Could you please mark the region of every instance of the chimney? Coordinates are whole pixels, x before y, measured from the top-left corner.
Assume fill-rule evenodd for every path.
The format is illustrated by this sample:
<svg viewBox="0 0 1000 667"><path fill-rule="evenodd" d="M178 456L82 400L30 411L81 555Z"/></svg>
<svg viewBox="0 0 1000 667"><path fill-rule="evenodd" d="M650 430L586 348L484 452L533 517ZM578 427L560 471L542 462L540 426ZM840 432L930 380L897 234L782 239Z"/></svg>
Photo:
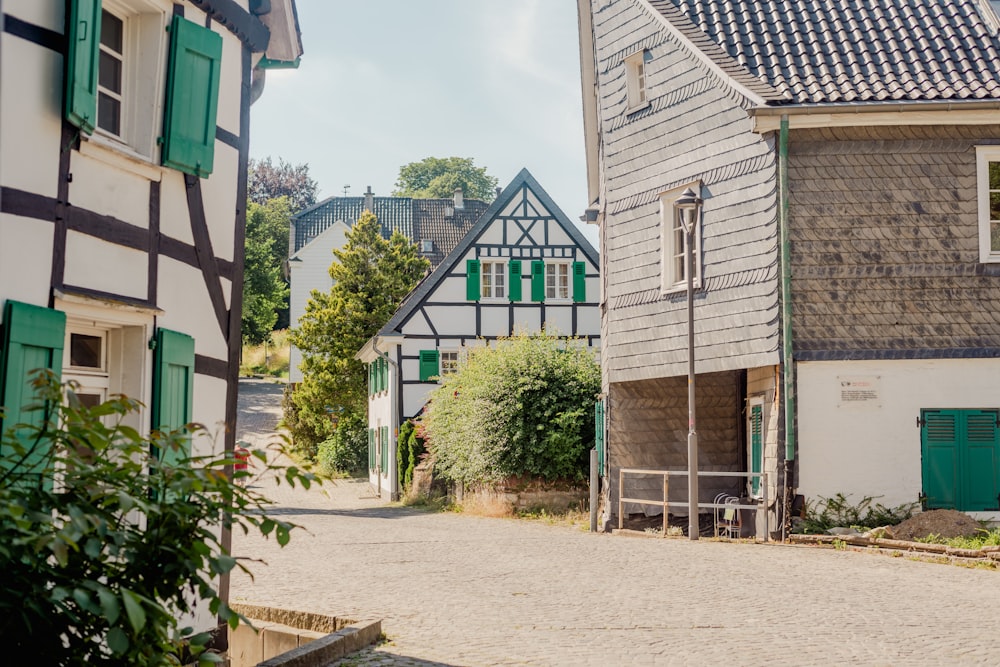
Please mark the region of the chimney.
<svg viewBox="0 0 1000 667"><path fill-rule="evenodd" d="M373 193L369 184L365 193L365 210L373 213Z"/></svg>
<svg viewBox="0 0 1000 667"><path fill-rule="evenodd" d="M456 188L454 192L454 206L456 210L464 209L463 190L460 188Z"/></svg>

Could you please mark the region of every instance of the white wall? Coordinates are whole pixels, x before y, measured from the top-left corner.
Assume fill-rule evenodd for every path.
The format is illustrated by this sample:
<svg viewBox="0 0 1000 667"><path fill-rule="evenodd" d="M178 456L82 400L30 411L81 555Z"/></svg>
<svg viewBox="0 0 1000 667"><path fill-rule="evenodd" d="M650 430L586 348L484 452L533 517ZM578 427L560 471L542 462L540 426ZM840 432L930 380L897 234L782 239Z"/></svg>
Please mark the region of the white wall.
<svg viewBox="0 0 1000 667"><path fill-rule="evenodd" d="M798 387L799 491L809 499L832 496L838 493L852 494L854 503L866 496L883 496L876 501L888 506L916 502L922 488L920 430L916 423L922 408L1000 408L1000 359L971 359L967 360L937 360L802 362L797 363ZM876 397L871 401L841 401L841 382L871 382Z"/></svg>

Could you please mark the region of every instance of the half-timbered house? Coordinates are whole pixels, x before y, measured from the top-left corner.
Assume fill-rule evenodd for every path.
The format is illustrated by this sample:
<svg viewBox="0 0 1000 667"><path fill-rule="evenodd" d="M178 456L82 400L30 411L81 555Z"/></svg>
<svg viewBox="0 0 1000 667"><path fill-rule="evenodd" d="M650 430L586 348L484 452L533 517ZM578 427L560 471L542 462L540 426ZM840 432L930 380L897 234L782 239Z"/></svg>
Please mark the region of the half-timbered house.
<svg viewBox="0 0 1000 667"><path fill-rule="evenodd" d="M376 197L369 188L364 197L331 197L297 214L292 220L289 243L290 323L295 327L304 314L313 290L327 293L334 284L328 270L335 259L332 253L346 244L346 234L362 212L367 210L375 214L380 223L383 236L388 239L396 230L417 244L418 254L430 261L432 269L440 264L472 227L489 205L479 199L465 199L461 190L456 190L452 199L417 199L406 197ZM293 383L302 382L301 351L293 345L290 350L289 380Z"/></svg>
<svg viewBox="0 0 1000 667"><path fill-rule="evenodd" d="M608 457L605 515L616 514L620 468L686 469L687 399L686 281L689 271L697 287L694 299L697 425L702 472L767 472L770 499L878 496L886 506L913 502L974 512L1000 509L1000 318L994 305L1000 295L1000 46L998 17L987 0L881 0L865 3L781 1L579 0L590 214L601 226L603 371ZM694 262L688 267L674 202L687 187L704 199L694 239ZM704 476L699 502L710 503L719 492L761 497L763 489L751 482ZM661 493L661 479L630 479L628 496ZM686 501L686 480L670 486L672 499Z"/></svg>
<svg viewBox="0 0 1000 667"><path fill-rule="evenodd" d="M420 414L440 376L454 371L468 350L516 332L547 332L578 339L595 350L599 346L600 318L597 309L598 287L598 257L594 249L525 168L508 185L442 263L412 291L386 325L358 352L358 358L369 365L369 473L372 484L384 497L395 497L398 491L396 446L399 424Z"/></svg>
<svg viewBox="0 0 1000 667"><path fill-rule="evenodd" d="M78 384L77 394L84 403L96 403L117 392L139 400L145 406L129 418L136 429L177 428L193 420L220 434L217 440L194 439L195 454L211 448L232 450L236 417L250 103L261 92L266 66L293 62L302 54L293 1L173 0L4 0L0 38L0 304L3 316L0 349L0 402L6 411L3 429L38 417L21 409L32 402L27 372L42 366ZM215 625L204 609L198 627Z"/></svg>

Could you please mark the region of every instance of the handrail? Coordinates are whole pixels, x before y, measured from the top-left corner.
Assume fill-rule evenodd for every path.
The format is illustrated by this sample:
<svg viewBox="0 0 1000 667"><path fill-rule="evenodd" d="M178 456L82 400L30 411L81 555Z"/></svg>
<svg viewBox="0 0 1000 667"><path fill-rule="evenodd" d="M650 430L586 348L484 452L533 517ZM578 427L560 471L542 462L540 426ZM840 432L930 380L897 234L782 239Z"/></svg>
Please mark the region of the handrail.
<svg viewBox="0 0 1000 667"><path fill-rule="evenodd" d="M668 498L669 480L671 475L686 477L690 473L686 470L662 470L635 468L619 468L618 528L622 530L624 521L623 512L624 503L653 505L661 506L663 510L663 536L666 537L668 530L668 522L669 506L672 505L688 508L689 502L679 502L670 503ZM753 505L743 504L697 503L697 509L706 508L718 508L751 509L758 512L762 504L765 512L764 539L766 543L769 539L769 524L767 482L768 476L766 472L722 472L698 471L697 477L732 477L761 478L762 502ZM642 475L663 475L663 501L646 499L628 498L624 496L625 474Z"/></svg>

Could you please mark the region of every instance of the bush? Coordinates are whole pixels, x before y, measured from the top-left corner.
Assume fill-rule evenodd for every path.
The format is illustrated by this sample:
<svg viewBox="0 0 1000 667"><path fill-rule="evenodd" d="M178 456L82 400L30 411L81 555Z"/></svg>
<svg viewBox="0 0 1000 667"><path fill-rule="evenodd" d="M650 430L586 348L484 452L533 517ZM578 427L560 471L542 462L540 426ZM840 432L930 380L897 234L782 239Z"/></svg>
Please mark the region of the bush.
<svg viewBox="0 0 1000 667"><path fill-rule="evenodd" d="M352 475L364 472L367 467L368 446L367 437L367 422L364 415L347 414L340 419L332 436L320 443L318 450L318 462L326 474L345 474Z"/></svg>
<svg viewBox="0 0 1000 667"><path fill-rule="evenodd" d="M303 384L296 387L288 384L284 391L282 404L283 412L282 425L288 430L291 437L293 451L307 461L315 461L317 457L319 444L333 435L334 431L333 423L328 413L318 414L307 409L303 410L300 406Z"/></svg>
<svg viewBox="0 0 1000 667"><path fill-rule="evenodd" d="M419 465L426 451L424 439L419 434L423 431L411 422L407 422L411 427L408 432L405 440L400 436L400 450L406 450L406 464L405 468L401 468L401 482L404 492L408 490L411 486L415 467Z"/></svg>
<svg viewBox="0 0 1000 667"><path fill-rule="evenodd" d="M584 478L587 470L587 452L594 444L594 427L591 415L595 398L600 390L600 370L592 352L580 341L542 334L521 334L498 340L496 346L475 349L456 373L444 377L440 387L434 391L423 421L437 470L449 479L471 485L493 485L511 476L537 477L548 480Z"/></svg>
<svg viewBox="0 0 1000 667"><path fill-rule="evenodd" d="M123 417L138 408L137 402L119 396L91 409L82 406L70 389L63 404L63 389L51 373L43 371L33 383L47 402L32 414L37 426L19 424L3 433L0 478L0 633L8 656L29 656L33 665L174 665L198 655L202 664L220 661L218 656L204 653L210 633L194 635L191 628L178 629L178 617L191 611L198 600L208 601L209 610L235 629L242 618L217 596L216 578L244 565L228 553L221 539L219 527L271 534L284 546L294 525L266 515L267 498L235 483L228 474L236 462L232 457L187 456L192 439L205 437L204 427L192 424L172 433L155 432L147 439L123 423ZM294 469L269 465L263 452L254 451L260 467L293 485L309 485L310 477ZM160 461L151 451L174 453Z"/></svg>
<svg viewBox="0 0 1000 667"><path fill-rule="evenodd" d="M799 528L801 532L809 534L822 533L833 527L873 528L890 525L896 525L910 518L919 503L911 503L889 508L879 503L872 504L877 497L866 496L856 505L850 502L847 495L840 493L831 498L821 498L814 503L807 503L803 521Z"/></svg>
<svg viewBox="0 0 1000 667"><path fill-rule="evenodd" d="M401 490L405 494L409 487L409 480L406 479L406 472L410 465L411 458L408 444L410 436L415 428L411 420L407 420L401 424L399 429L397 451L397 468Z"/></svg>

